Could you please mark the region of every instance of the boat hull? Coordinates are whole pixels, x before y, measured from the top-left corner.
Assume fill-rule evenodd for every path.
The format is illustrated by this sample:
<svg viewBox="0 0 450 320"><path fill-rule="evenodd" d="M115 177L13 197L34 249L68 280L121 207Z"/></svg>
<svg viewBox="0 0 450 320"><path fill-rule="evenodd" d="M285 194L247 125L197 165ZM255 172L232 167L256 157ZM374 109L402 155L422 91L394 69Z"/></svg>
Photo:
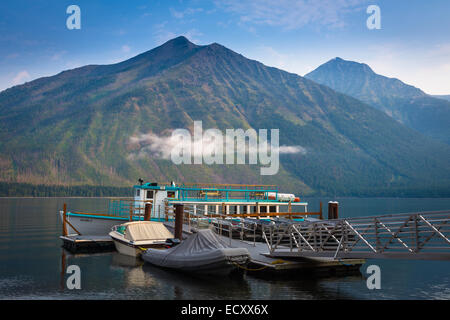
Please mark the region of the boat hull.
<svg viewBox="0 0 450 320"><path fill-rule="evenodd" d="M149 248L166 248L166 244L165 241L159 240L152 240L136 241L136 242L126 239L123 234L120 233L113 229L109 234L113 241L116 249L119 253L125 255L135 257L140 257L142 252Z"/></svg>
<svg viewBox="0 0 450 320"><path fill-rule="evenodd" d="M141 254L142 250L134 246L123 243L113 238L114 243L117 251L121 254L134 257L139 257Z"/></svg>
<svg viewBox="0 0 450 320"><path fill-rule="evenodd" d="M100 216L96 217L89 215L74 214L70 213L66 216L66 220L70 223L66 225L68 234L76 234L78 233L82 235L92 235L107 236L111 230L113 226L121 224L129 220L125 218L109 217L104 217ZM61 220L63 219L63 215L61 212ZM76 229L75 231L70 225L70 224Z"/></svg>

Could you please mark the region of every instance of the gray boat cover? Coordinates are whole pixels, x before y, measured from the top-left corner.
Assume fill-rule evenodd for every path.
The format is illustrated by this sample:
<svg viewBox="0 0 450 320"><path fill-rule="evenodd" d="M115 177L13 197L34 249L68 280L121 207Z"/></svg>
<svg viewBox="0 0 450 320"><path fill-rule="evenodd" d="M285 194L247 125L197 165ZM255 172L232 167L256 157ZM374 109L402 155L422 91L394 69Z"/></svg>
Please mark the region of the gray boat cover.
<svg viewBox="0 0 450 320"><path fill-rule="evenodd" d="M189 271L201 271L210 268L216 268L222 265L229 264L233 262L240 264L247 262L250 257L248 250L245 248L231 248L223 241L210 229L199 230L193 234L176 246L168 249L148 249L142 254L142 258L146 261L155 265L163 267L172 268Z"/></svg>

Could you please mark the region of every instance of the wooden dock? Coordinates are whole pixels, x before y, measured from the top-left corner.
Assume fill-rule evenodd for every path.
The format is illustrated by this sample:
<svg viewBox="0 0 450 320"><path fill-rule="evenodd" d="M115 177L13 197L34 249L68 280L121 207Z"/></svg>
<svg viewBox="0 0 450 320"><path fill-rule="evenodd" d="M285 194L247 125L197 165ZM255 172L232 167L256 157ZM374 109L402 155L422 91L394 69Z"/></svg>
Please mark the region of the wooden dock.
<svg viewBox="0 0 450 320"><path fill-rule="evenodd" d="M358 270L361 265L365 263L365 259L335 259L327 257L319 257L279 258L270 256L269 248L265 242L259 242L236 239L230 239L229 236L217 235L223 242L234 248L246 248L250 255L250 262L246 269L251 272L261 272L273 271L277 272L299 270L320 271L347 271ZM68 235L59 237L63 242L63 247L72 253L87 253L110 252L115 250L114 242L109 236L81 235ZM183 238L185 238L197 230L194 227L183 224ZM164 222L170 231L174 232L174 222Z"/></svg>
<svg viewBox="0 0 450 320"><path fill-rule="evenodd" d="M299 270L322 271L333 269L335 271L345 271L358 270L361 265L365 263L365 259L343 259L321 258L284 259L270 257L268 247L266 243L260 242L246 241L235 239L231 239L228 237L218 235L221 239L232 247L246 248L250 255L250 262L248 268L249 271L280 271Z"/></svg>
<svg viewBox="0 0 450 320"><path fill-rule="evenodd" d="M63 247L69 251L73 253L86 253L107 252L115 250L115 246L113 241L110 236L80 235L69 235L65 236L60 236L60 238L63 242Z"/></svg>
<svg viewBox="0 0 450 320"><path fill-rule="evenodd" d="M247 269L250 271L261 272L273 271L277 272L293 270L305 270L322 272L323 271L348 271L359 270L360 266L366 262L365 259L336 259L325 257L303 257L299 259L284 259L270 257L268 245L264 242L258 242L235 239L231 239L228 236L218 235L224 243L236 248L246 248L250 255L250 262ZM183 238L185 238L197 230L194 227L183 224ZM164 222L167 228L173 232L175 228L174 222Z"/></svg>

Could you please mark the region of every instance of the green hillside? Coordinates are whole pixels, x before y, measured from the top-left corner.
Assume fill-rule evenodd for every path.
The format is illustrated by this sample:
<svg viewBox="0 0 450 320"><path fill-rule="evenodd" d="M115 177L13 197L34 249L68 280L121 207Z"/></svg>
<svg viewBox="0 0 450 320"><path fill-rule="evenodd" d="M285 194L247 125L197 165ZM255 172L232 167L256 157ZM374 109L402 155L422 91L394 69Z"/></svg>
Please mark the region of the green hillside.
<svg viewBox="0 0 450 320"><path fill-rule="evenodd" d="M135 183L139 177L150 180L167 181L251 183L276 183L283 190L308 194L369 195L444 194L450 187L450 148L404 126L385 114L355 99L299 76L248 59L218 44L197 47L182 36L129 60L113 65L92 65L67 71L8 89L0 93L0 181L23 182L34 184L127 186ZM171 161L149 156L143 157L131 157L143 147L131 141L131 137L149 133L164 135L177 128L192 128L194 120L202 120L204 129L217 128L223 131L228 128L280 128L280 145L299 145L306 149L306 154L282 154L280 170L276 176L260 176L259 165L174 165Z"/></svg>

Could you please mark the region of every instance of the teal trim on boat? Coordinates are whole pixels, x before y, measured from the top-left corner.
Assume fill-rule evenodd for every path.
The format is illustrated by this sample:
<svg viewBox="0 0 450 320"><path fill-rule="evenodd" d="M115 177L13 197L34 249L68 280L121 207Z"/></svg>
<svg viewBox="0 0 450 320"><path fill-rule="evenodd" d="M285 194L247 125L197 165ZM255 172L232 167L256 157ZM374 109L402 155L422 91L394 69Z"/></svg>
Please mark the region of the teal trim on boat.
<svg viewBox="0 0 450 320"><path fill-rule="evenodd" d="M99 219L110 220L114 220L129 221L129 217L124 217L104 216L94 215L84 214L80 214L69 212L67 212L67 216L85 217ZM139 217L133 216L133 221L142 221L143 219L143 217ZM162 221L165 219L155 218L150 218L151 221ZM174 219L169 219L169 221L172 221Z"/></svg>

